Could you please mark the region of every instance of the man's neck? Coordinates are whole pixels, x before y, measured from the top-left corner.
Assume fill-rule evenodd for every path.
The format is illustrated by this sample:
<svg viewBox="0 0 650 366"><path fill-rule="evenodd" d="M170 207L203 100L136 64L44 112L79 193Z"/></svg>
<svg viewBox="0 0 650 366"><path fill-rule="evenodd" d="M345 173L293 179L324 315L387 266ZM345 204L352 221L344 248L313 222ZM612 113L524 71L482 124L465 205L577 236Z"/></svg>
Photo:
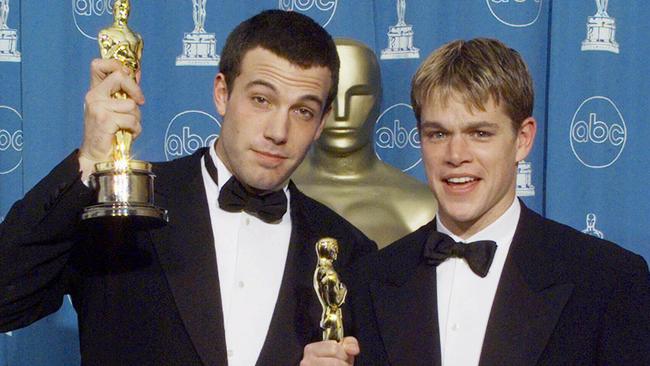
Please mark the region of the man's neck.
<svg viewBox="0 0 650 366"><path fill-rule="evenodd" d="M465 240L484 230L502 218L505 214L513 205L517 199L515 194L513 193L511 200L503 201L499 207L493 207L491 213L482 215L479 219L466 222L457 222L446 216L443 212L439 212L437 219L448 230L453 234L461 239Z"/></svg>

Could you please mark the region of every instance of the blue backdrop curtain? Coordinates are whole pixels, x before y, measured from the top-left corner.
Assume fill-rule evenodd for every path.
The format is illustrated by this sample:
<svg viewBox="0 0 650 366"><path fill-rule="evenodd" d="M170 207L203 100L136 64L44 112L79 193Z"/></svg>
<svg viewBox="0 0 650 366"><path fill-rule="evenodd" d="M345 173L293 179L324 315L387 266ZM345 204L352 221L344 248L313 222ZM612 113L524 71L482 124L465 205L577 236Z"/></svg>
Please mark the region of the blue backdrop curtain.
<svg viewBox="0 0 650 366"><path fill-rule="evenodd" d="M424 173L419 157L419 141L409 100L410 78L423 58L442 44L456 38L495 37L519 51L527 62L535 80L536 103L534 113L540 127L533 152L519 167L517 192L528 206L546 216L586 232L612 240L650 259L650 233L645 227L650 217L650 201L646 197L645 182L650 181L650 159L646 143L650 140L649 111L650 87L645 60L650 53L650 3L645 1L601 0L552 1L548 0L172 0L133 0L130 25L145 38L142 85L147 101L143 108L144 132L133 148L136 157L157 162L184 156L213 141L219 134L221 117L216 113L212 100L212 82L225 38L238 22L264 9L277 8L305 13L320 22L333 36L354 38L369 45L380 58L383 87L382 113L376 122L375 145L378 157L424 181ZM112 21L112 0L70 0L64 1L0 0L0 221L10 206L81 142L84 95L88 87L89 61L99 55L95 35ZM66 298L60 311L24 329L0 335L0 365L70 365L79 363L75 312Z"/></svg>

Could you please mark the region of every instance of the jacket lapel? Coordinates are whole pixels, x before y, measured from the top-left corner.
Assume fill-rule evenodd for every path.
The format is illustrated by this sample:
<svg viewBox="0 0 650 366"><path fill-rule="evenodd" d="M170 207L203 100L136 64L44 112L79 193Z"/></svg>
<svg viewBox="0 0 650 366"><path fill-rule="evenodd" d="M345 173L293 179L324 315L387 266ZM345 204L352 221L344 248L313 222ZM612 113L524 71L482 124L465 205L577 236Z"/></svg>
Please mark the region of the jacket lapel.
<svg viewBox="0 0 650 366"><path fill-rule="evenodd" d="M422 262L422 250L427 237L435 227L435 221L433 221L410 236L409 241L399 247L399 252L395 253L385 250L380 253L379 267L383 271L379 278L370 284L370 292L381 337L391 365L439 365L441 361L437 308L436 285L436 267Z"/></svg>
<svg viewBox="0 0 650 366"><path fill-rule="evenodd" d="M543 219L523 205L518 225L498 286L487 327L479 365L534 365L544 349L565 305L573 291L573 284L557 282L562 267L559 263L561 256L555 254L552 245L545 236Z"/></svg>
<svg viewBox="0 0 650 366"><path fill-rule="evenodd" d="M210 218L200 166L204 148L190 157L172 163L158 172L156 204L169 210L170 221L165 227L151 232L152 239L162 267L169 284L181 317L198 353L204 364L208 365L227 364L227 359L224 328L215 250Z"/></svg>
<svg viewBox="0 0 650 366"><path fill-rule="evenodd" d="M303 194L297 190L294 184L289 183L292 226L289 247L281 286L266 339L256 365L294 365L299 363L302 357L304 345L319 340L321 308L313 288L312 278L316 263L315 251L313 246L320 237L313 229L315 227L304 204Z"/></svg>

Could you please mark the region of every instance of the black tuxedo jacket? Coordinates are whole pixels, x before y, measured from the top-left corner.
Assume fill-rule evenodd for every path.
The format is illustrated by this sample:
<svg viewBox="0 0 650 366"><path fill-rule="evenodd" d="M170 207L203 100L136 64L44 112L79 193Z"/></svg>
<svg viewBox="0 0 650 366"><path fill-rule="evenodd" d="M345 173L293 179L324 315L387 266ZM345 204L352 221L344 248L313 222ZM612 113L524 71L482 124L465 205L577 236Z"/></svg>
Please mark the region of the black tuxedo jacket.
<svg viewBox="0 0 650 366"><path fill-rule="evenodd" d="M68 292L78 314L82 363L88 365L227 365L227 357L215 250L200 164L202 150L191 156L155 166L155 203L169 210L170 223L165 226L147 230L135 225L127 227L117 224L91 227L79 221L81 210L92 202L92 192L80 182L76 154L69 156L20 201L16 203L0 227L0 332L25 326L57 310ZM257 365L286 365L297 364L307 343L321 339L319 324L321 308L313 289L313 272L317 262L314 245L324 235L339 239L340 251L336 265L344 280L351 264L365 254L375 250L374 244L350 224L332 211L306 196L290 182L292 230L283 279L268 333ZM260 237L260 245L264 245L264 238Z"/></svg>
<svg viewBox="0 0 650 366"><path fill-rule="evenodd" d="M480 359L480 365L650 365L650 279L644 259L609 242L585 235L571 228L543 218L522 204L521 215L500 280L489 318ZM422 258L423 246L428 236L436 235L435 220L379 252L363 260L350 292L355 320L355 330L360 340L361 354L356 365L440 365L441 361L436 294L436 267L427 264Z"/></svg>

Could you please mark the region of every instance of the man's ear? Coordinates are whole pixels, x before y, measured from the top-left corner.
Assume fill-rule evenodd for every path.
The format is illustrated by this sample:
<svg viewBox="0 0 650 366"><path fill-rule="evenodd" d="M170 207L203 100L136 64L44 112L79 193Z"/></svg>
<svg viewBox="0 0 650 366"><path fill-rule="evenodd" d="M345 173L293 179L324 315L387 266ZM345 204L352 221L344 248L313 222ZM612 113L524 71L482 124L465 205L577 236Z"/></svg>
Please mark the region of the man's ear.
<svg viewBox="0 0 650 366"><path fill-rule="evenodd" d="M214 94L213 96L215 105L218 112L221 116L225 115L229 95L228 92L228 88L224 74L220 73L215 76L214 82Z"/></svg>
<svg viewBox="0 0 650 366"><path fill-rule="evenodd" d="M522 123L517 133L517 147L516 158L517 162L525 159L529 154L532 149L536 133L537 125L536 120L532 117L527 117Z"/></svg>

